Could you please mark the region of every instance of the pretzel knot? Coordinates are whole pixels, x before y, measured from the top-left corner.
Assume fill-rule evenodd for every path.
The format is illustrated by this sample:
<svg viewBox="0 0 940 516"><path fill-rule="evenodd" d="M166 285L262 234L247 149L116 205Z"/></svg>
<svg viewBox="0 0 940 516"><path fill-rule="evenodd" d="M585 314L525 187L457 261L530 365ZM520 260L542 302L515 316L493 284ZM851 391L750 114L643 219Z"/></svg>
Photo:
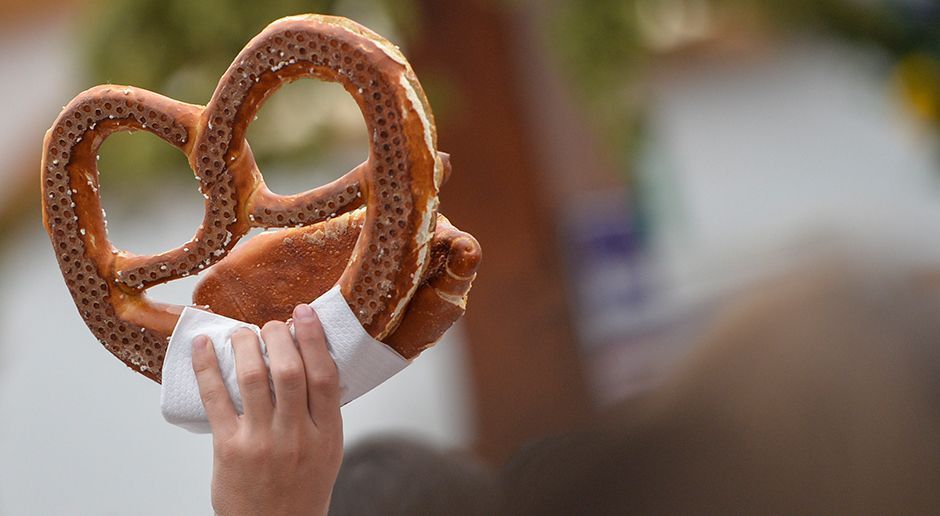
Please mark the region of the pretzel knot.
<svg viewBox="0 0 940 516"><path fill-rule="evenodd" d="M367 332L410 358L432 343L463 313L467 294L480 259L479 243L437 215L438 190L449 170L448 158L436 150L436 132L430 107L412 69L399 50L382 37L345 18L305 15L276 20L247 44L223 76L207 106L189 105L142 89L111 85L97 86L78 95L64 109L45 136L42 166L43 216L67 285L85 322L106 348L130 367L159 382L165 346L183 307L150 302L144 292L150 287L210 269L194 294L197 302L218 313L259 324L271 319L287 319L294 304L310 301L336 284ZM332 183L295 195L276 195L266 187L244 135L265 99L285 83L307 76L340 83L358 103L371 136L368 160ZM140 256L117 249L109 242L98 190L97 151L105 138L120 130L147 130L181 150L187 157L206 201L203 221L190 241L158 255ZM230 254L234 246L253 227L293 227L257 237Z"/></svg>

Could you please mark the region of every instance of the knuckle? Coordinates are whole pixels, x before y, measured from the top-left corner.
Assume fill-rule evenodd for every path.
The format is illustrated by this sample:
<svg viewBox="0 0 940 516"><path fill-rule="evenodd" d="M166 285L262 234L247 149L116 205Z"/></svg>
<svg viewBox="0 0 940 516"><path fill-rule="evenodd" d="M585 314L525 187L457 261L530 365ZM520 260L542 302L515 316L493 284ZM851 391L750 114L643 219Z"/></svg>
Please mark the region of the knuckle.
<svg viewBox="0 0 940 516"><path fill-rule="evenodd" d="M203 401L204 405L215 405L223 401L223 393L220 389L217 388L208 389L203 391L201 396ZM227 391L224 395L227 396Z"/></svg>
<svg viewBox="0 0 940 516"><path fill-rule="evenodd" d="M302 364L298 362L292 362L290 363L281 365L274 369L273 372L274 376L286 384L292 384L296 385L303 384L305 380L305 372Z"/></svg>
<svg viewBox="0 0 940 516"><path fill-rule="evenodd" d="M317 372L309 379L310 387L316 390L323 391L330 391L338 388L339 382L338 372L337 372L335 367L330 367L332 368Z"/></svg>
<svg viewBox="0 0 940 516"><path fill-rule="evenodd" d="M193 369L196 376L197 380L213 370L212 364L207 360L201 359L194 356L193 361Z"/></svg>
<svg viewBox="0 0 940 516"><path fill-rule="evenodd" d="M237 373L243 384L249 387L256 387L268 383L268 372L261 368L249 368L241 370Z"/></svg>

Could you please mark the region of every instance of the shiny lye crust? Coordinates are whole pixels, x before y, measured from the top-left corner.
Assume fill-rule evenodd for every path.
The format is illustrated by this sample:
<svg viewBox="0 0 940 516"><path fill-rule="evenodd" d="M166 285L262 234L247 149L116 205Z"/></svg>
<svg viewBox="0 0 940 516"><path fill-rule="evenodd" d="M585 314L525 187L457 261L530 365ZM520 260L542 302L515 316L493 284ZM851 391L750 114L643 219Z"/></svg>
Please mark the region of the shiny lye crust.
<svg viewBox="0 0 940 516"><path fill-rule="evenodd" d="M349 260L364 223L365 212L361 209L318 224L263 233L241 246L205 273L193 292L193 300L197 305L225 316L259 325L271 320L285 320L290 317L294 306L318 297L335 285ZM428 266L421 284L408 304L399 325L384 341L404 357L410 359L435 343L464 312L469 291L481 258L480 246L473 236L456 228L442 215L438 215L438 220L430 248Z"/></svg>
<svg viewBox="0 0 940 516"><path fill-rule="evenodd" d="M183 307L150 302L144 294L149 287L201 272L219 262L252 227L287 227L314 226L329 233L340 215L362 208L355 238L334 279L365 329L376 339L390 341L416 292L438 280L440 267L428 276L437 218L437 193L445 174L445 162L436 149L436 135L432 112L412 69L396 47L370 30L344 18L304 15L277 20L249 42L222 77L207 107L185 104L151 92L127 86L103 85L81 93L66 106L45 136L42 163L43 220L52 241L66 283L86 324L111 353L149 378L159 381L165 347ZM300 194L283 196L272 193L265 185L245 138L246 130L267 97L285 83L309 77L340 83L358 103L371 136L369 159L334 182ZM206 199L204 219L191 241L156 256L138 256L115 248L109 241L98 191L97 152L104 139L120 130L147 130L180 149L187 157ZM479 260L479 246L473 241L471 277ZM418 326L427 338L430 333L416 319L403 327ZM320 249L337 246L326 241Z"/></svg>

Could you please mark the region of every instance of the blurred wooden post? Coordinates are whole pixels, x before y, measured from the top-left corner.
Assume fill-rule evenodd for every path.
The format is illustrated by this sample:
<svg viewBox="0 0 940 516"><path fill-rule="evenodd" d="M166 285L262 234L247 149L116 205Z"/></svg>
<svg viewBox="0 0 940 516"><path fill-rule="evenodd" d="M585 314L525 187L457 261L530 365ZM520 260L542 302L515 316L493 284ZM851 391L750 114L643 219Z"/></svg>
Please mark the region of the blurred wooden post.
<svg viewBox="0 0 940 516"><path fill-rule="evenodd" d="M590 409L571 323L556 226L544 178L537 167L537 149L528 131L521 99L527 88L514 63L515 42L509 8L502 2L467 0L456 2L418 0L421 14L419 35L409 53L419 76L429 87L432 105L444 107L436 110L441 150L451 153L454 173L442 193L442 211L458 226L478 236L484 251L483 264L472 291L468 314L465 319L475 408L477 449L483 456L499 461L529 439L571 426L585 415Z"/></svg>

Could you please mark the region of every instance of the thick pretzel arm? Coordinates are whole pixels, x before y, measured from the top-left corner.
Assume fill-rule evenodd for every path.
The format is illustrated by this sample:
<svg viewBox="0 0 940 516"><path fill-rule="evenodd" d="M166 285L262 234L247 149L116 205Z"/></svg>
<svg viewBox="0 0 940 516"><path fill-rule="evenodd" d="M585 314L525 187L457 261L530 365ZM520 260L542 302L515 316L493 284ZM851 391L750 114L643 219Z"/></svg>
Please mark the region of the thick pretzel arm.
<svg viewBox="0 0 940 516"><path fill-rule="evenodd" d="M308 191L292 195L281 195L273 193L262 183L250 197L249 215L252 226L265 228L292 227L312 224L324 221L362 207L365 203L362 193L363 174L367 173L371 164L367 161L357 166L333 182ZM442 182L446 182L451 172L450 158L447 153L438 152L443 168Z"/></svg>
<svg viewBox="0 0 940 516"><path fill-rule="evenodd" d="M206 272L194 291L193 302L219 314L260 325L270 320L287 320L296 304L311 301L335 285L352 253L363 224L364 216L361 210L312 226L272 231L259 235L234 251ZM406 358L411 358L438 340L443 333L463 312L463 303L480 258L479 246L473 237L454 228L443 216L439 216L431 248L430 265L397 330L384 340Z"/></svg>
<svg viewBox="0 0 940 516"><path fill-rule="evenodd" d="M330 219L361 207L364 203L361 187L363 171L370 166L368 162L364 162L333 182L305 192L293 195L279 195L272 192L262 183L251 196L248 211L252 226L265 228L288 227L308 225Z"/></svg>

